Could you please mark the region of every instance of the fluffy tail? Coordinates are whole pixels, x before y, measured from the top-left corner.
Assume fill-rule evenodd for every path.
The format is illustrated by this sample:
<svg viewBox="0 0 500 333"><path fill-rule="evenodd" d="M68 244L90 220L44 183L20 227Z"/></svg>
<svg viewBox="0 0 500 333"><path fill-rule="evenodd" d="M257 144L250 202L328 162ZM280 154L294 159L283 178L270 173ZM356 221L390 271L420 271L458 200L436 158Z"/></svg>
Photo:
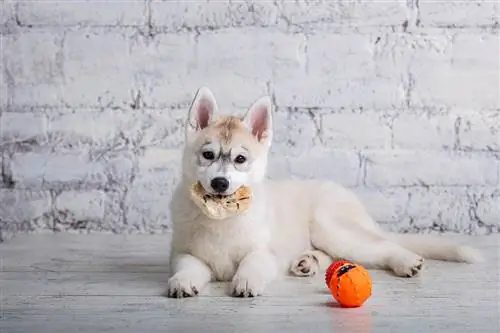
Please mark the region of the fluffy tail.
<svg viewBox="0 0 500 333"><path fill-rule="evenodd" d="M405 248L427 259L472 263L483 261L483 258L480 252L476 249L469 246L456 244L443 237L417 234L404 234L390 233L389 238Z"/></svg>

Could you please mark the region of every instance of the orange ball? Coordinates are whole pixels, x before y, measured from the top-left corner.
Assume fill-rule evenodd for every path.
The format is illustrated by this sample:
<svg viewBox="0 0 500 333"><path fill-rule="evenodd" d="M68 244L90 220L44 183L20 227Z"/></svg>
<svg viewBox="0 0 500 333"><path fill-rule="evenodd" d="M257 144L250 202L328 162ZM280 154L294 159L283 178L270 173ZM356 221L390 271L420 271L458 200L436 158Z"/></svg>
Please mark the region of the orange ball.
<svg viewBox="0 0 500 333"><path fill-rule="evenodd" d="M372 294L372 280L367 270L363 267L359 265L344 261L340 264L334 263L331 266L335 265L333 273L329 274L331 277L328 283L328 286L334 299L343 307L347 307L349 308L361 306Z"/></svg>
<svg viewBox="0 0 500 333"><path fill-rule="evenodd" d="M328 268L325 273L325 282L328 288L329 288L330 281L333 275L337 268L346 263L348 263L348 261L344 260L339 260L337 261L332 263Z"/></svg>

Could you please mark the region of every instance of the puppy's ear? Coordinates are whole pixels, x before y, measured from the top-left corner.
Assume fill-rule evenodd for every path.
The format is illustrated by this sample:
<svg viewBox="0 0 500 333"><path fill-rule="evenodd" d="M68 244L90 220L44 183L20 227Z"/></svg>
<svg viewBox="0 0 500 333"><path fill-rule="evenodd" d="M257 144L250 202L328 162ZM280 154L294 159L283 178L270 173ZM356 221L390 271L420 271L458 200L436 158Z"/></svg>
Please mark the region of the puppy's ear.
<svg viewBox="0 0 500 333"><path fill-rule="evenodd" d="M201 130L208 126L209 123L214 114L217 112L218 108L215 98L210 90L206 87L201 87L197 91L189 109L186 127L186 132L187 134Z"/></svg>
<svg viewBox="0 0 500 333"><path fill-rule="evenodd" d="M255 101L246 114L243 118L244 122L247 126L256 139L260 142L270 144L272 139L273 130L272 115L272 103L270 97L266 96L260 98L256 101Z"/></svg>

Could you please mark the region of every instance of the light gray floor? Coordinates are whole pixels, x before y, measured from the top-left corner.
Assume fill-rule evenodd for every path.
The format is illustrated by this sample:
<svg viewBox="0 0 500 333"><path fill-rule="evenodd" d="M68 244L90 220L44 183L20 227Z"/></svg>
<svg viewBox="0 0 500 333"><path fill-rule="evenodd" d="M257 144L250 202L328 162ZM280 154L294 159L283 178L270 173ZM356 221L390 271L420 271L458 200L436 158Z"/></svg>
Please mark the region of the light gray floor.
<svg viewBox="0 0 500 333"><path fill-rule="evenodd" d="M226 296L223 283L210 285L198 298L175 300L162 297L168 276L166 263L169 235L136 235L132 236L55 234L51 235L22 236L0 245L1 263L0 282L1 292L0 333L108 332L133 333L160 332L260 332L398 332L402 333L419 332L500 332L499 311L499 236L456 238L462 242L473 243L482 248L489 261L476 265L430 262L422 277L411 279L396 278L382 271L371 271L374 284L374 294L363 307L356 309L339 309L325 287L322 274L312 279L290 278L274 283L267 288L265 295L254 299L237 299Z"/></svg>

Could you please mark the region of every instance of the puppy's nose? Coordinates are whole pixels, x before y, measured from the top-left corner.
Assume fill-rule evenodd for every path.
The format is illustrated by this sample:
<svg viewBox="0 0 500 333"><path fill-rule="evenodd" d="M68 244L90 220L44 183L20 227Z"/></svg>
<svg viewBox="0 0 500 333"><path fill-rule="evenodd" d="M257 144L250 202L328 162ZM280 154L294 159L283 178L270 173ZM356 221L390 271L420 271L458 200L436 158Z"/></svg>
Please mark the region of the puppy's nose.
<svg viewBox="0 0 500 333"><path fill-rule="evenodd" d="M229 182L226 178L222 177L217 177L211 180L211 186L217 193L221 193L225 192L228 188L229 186Z"/></svg>

